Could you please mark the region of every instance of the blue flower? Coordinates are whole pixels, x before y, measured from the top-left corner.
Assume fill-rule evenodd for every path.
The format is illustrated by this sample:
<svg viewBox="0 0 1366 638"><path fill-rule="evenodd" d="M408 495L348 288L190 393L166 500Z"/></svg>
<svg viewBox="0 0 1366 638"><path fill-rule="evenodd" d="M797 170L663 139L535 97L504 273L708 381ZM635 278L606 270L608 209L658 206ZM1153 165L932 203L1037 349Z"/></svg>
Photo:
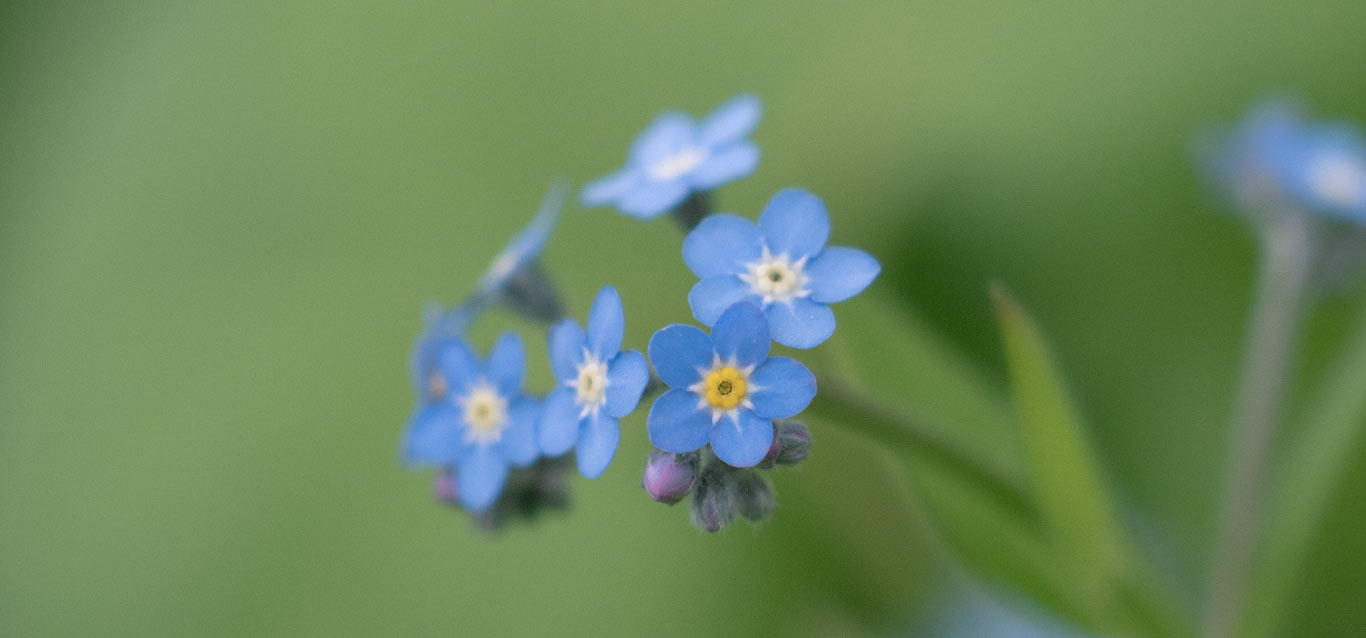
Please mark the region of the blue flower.
<svg viewBox="0 0 1366 638"><path fill-rule="evenodd" d="M1366 224L1366 144L1357 128L1345 123L1309 121L1302 105L1295 101L1279 98L1265 101L1255 106L1236 129L1219 137L1205 147L1203 158L1207 171L1234 205L1246 213L1261 215L1279 215L1290 209L1300 209Z"/></svg>
<svg viewBox="0 0 1366 638"><path fill-rule="evenodd" d="M415 340L410 353L410 370L419 409L425 403L440 398L440 393L433 392L433 383L445 383L436 381L437 374L438 355L446 341L463 339L467 329L482 313L487 305L482 298L476 297L465 302L450 311L444 311L438 306L430 305L424 311L425 329Z"/></svg>
<svg viewBox="0 0 1366 638"><path fill-rule="evenodd" d="M720 106L699 124L685 113L671 110L658 116L633 143L625 166L616 172L588 184L581 192L581 200L586 207L614 204L625 214L642 219L655 218L675 207L695 191L708 191L727 182L747 176L755 170L759 159L759 148L746 138L760 120L761 104L758 98L750 95L740 95Z"/></svg>
<svg viewBox="0 0 1366 638"><path fill-rule="evenodd" d="M763 308L775 341L793 348L811 348L827 340L835 330L835 317L827 304L843 301L866 289L880 272L880 263L866 252L854 248L825 246L831 228L825 205L818 197L802 189L790 188L777 193L766 205L756 225L743 218L725 214L712 215L703 220L683 241L683 259L700 280L689 292L689 303L696 320L711 327L728 307L745 300Z"/></svg>
<svg viewBox="0 0 1366 638"><path fill-rule="evenodd" d="M444 338L432 346L433 366L428 376L428 398L411 418L403 443L403 453L408 463L439 467L454 466L459 502L470 511L482 511L494 503L503 488L510 467L525 467L535 461L538 455L535 437L535 426L540 410L539 403L523 394L521 389L525 366L525 352L521 339L513 332L501 336L491 350L486 361L481 362L463 338Z"/></svg>
<svg viewBox="0 0 1366 638"><path fill-rule="evenodd" d="M637 350L620 351L625 321L621 298L613 287L605 286L598 294L590 310L586 332L573 319L565 319L551 328L549 339L549 356L552 368L560 383L547 397L538 430L538 439L542 452L548 456L560 456L575 447L579 472L590 479L601 475L611 462L619 441L619 419L635 409L649 380L649 369L643 356Z"/></svg>
<svg viewBox="0 0 1366 638"><path fill-rule="evenodd" d="M648 346L649 357L658 375L671 388L656 400L647 418L648 437L657 448L677 454L695 451L710 443L716 456L733 467L751 467L762 461L770 449L774 436L773 419L789 418L804 410L817 393L814 375L798 361L785 357L769 357L770 334L763 312L753 304L741 302L727 309L716 321L710 336L694 326L674 324L655 332Z"/></svg>
<svg viewBox="0 0 1366 638"><path fill-rule="evenodd" d="M563 306L556 288L539 266L538 260L562 211L569 187L562 180L551 184L531 222L508 242L477 282L474 299L486 303L491 300L502 302L530 318L545 321L554 321L563 316Z"/></svg>

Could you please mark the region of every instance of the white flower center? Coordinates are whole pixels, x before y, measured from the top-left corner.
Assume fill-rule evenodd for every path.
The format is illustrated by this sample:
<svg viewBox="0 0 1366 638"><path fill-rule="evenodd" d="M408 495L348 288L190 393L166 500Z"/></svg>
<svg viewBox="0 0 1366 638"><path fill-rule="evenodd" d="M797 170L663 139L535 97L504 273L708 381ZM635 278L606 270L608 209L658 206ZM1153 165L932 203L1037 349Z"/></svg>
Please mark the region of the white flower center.
<svg viewBox="0 0 1366 638"><path fill-rule="evenodd" d="M650 165L647 169L650 179L657 182L668 181L679 177L691 171L700 165L706 158L706 153L703 149L695 147L686 147L676 153Z"/></svg>
<svg viewBox="0 0 1366 638"><path fill-rule="evenodd" d="M468 426L465 438L466 442L484 443L496 441L501 438L501 433L507 424L507 400L491 385L482 379L470 388L469 392L456 398L456 404L463 408L465 420Z"/></svg>
<svg viewBox="0 0 1366 638"><path fill-rule="evenodd" d="M567 381L566 385L575 389L577 393L576 400L581 407L581 418L596 413L605 402L607 389L610 384L608 377L608 366L595 355L585 349L583 360L579 365L576 379Z"/></svg>
<svg viewBox="0 0 1366 638"><path fill-rule="evenodd" d="M1330 203L1341 206L1350 206L1359 203L1366 188L1366 168L1355 158L1343 153L1331 153L1315 160L1309 168L1309 176L1310 186L1317 195Z"/></svg>
<svg viewBox="0 0 1366 638"><path fill-rule="evenodd" d="M760 297L765 307L775 302L787 302L795 298L802 298L810 295L810 291L806 286L810 280L803 272L806 261L805 257L794 261L790 260L786 254L773 256L766 245L759 260L745 265L747 272L738 274L740 278L749 285L752 293Z"/></svg>

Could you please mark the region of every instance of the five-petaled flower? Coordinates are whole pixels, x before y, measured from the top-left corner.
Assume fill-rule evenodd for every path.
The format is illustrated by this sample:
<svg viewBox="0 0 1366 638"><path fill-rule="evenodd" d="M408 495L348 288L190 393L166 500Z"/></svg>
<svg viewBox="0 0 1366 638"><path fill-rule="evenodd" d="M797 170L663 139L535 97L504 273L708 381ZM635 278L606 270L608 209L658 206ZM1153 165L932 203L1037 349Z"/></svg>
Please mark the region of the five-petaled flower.
<svg viewBox="0 0 1366 638"><path fill-rule="evenodd" d="M880 262L864 251L846 247L826 247L831 225L824 204L818 197L802 189L790 188L779 192L765 205L757 225L736 215L718 214L707 217L683 240L683 256L687 265L700 280L689 292L689 303L696 320L711 327L729 306L744 300L762 307L775 341L793 348L811 348L827 340L835 330L835 317L827 304L843 301L866 289L880 272Z"/></svg>
<svg viewBox="0 0 1366 638"><path fill-rule="evenodd" d="M668 111L658 116L633 143L626 165L616 172L588 184L581 192L581 200L587 207L613 204L625 214L642 219L652 219L679 205L693 192L705 192L725 183L751 174L758 165L759 148L746 138L760 120L761 104L758 98L750 95L740 95L723 104L699 123L684 112Z"/></svg>
<svg viewBox="0 0 1366 638"><path fill-rule="evenodd" d="M459 503L471 511L482 511L494 503L503 488L510 466L526 467L538 457L534 428L541 408L535 400L523 395L521 388L525 369L525 352L521 339L513 332L501 336L491 350L486 361L480 362L463 338L445 338L432 348L434 365L426 378L426 391L430 396L411 418L404 440L403 453L408 463L440 467L454 467Z"/></svg>
<svg viewBox="0 0 1366 638"><path fill-rule="evenodd" d="M659 376L671 388L656 400L646 420L649 439L658 448L675 454L695 451L710 443L716 456L733 467L749 467L758 464L770 450L774 435L773 419L792 417L806 408L817 392L814 375L802 364L788 357L768 357L770 342L769 327L762 311L754 305L743 301L730 307L716 320L710 336L696 327L680 324L670 325L654 333L648 347L649 358Z"/></svg>
<svg viewBox="0 0 1366 638"><path fill-rule="evenodd" d="M1308 120L1303 105L1278 97L1256 105L1234 131L1217 140L1206 152L1205 163L1213 178L1239 208L1248 213L1263 215L1278 215L1297 208L1366 225L1366 143L1357 127L1341 122L1316 122Z"/></svg>
<svg viewBox="0 0 1366 638"><path fill-rule="evenodd" d="M620 436L618 419L632 412L636 407L649 380L649 368L643 356L636 350L620 351L625 321L621 298L613 287L605 286L598 294L590 310L586 331L571 319L565 319L551 328L549 339L549 355L552 368L560 384L547 396L538 431L538 439L542 453L557 457L575 447L579 472L586 477L595 478L603 473L613 458Z"/></svg>

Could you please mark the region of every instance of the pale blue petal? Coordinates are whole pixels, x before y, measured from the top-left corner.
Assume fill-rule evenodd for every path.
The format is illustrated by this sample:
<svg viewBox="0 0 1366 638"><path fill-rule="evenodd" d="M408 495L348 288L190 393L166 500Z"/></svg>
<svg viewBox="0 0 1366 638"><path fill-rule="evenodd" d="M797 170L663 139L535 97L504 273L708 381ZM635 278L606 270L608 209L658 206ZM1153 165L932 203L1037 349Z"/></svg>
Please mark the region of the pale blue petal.
<svg viewBox="0 0 1366 638"><path fill-rule="evenodd" d="M585 336L583 331L573 319L564 319L553 326L550 330L548 341L548 353L552 369L556 377L563 382L577 379L579 365L582 361L585 344Z"/></svg>
<svg viewBox="0 0 1366 638"><path fill-rule="evenodd" d="M559 456L569 451L577 441L581 411L581 407L577 402L577 393L573 388L559 387L548 394L544 402L537 429L537 439L541 453L549 457Z"/></svg>
<svg viewBox="0 0 1366 638"><path fill-rule="evenodd" d="M759 147L751 142L734 145L709 155L706 160L689 174L689 180L697 190L709 190L728 182L750 175L756 170L760 157Z"/></svg>
<svg viewBox="0 0 1366 638"><path fill-rule="evenodd" d="M421 408L412 416L404 438L403 455L406 462L419 465L436 466L449 464L456 458L460 450L462 434L459 413L452 405L443 402L429 404Z"/></svg>
<svg viewBox="0 0 1366 638"><path fill-rule="evenodd" d="M534 400L523 397L513 401L508 410L508 424L501 433L499 444L502 454L514 467L525 467L535 461L539 454L536 431L536 425L541 413L541 406Z"/></svg>
<svg viewBox="0 0 1366 638"><path fill-rule="evenodd" d="M506 460L486 444L477 447L457 465L457 482L460 503L467 509L474 512L483 511L493 504L501 492L507 477L509 468Z"/></svg>
<svg viewBox="0 0 1366 638"><path fill-rule="evenodd" d="M712 425L710 409L699 408L699 396L691 391L680 389L674 389L666 392L655 401L647 418L647 431L651 442L654 446L667 452L678 453L692 452L704 446L708 441Z"/></svg>
<svg viewBox="0 0 1366 638"><path fill-rule="evenodd" d="M708 326L714 325L724 311L736 303L744 301L759 304L761 297L752 293L750 286L731 273L706 277L693 286L688 295L688 300L694 316L701 323Z"/></svg>
<svg viewBox="0 0 1366 638"><path fill-rule="evenodd" d="M705 147L714 147L740 139L750 134L759 122L762 112L762 103L756 96L749 94L742 94L731 99L717 108L703 120L700 126L700 140Z"/></svg>
<svg viewBox="0 0 1366 638"><path fill-rule="evenodd" d="M763 238L758 228L749 220L731 214L714 214L706 217L684 238L682 251L683 259L691 271L701 279L717 275L747 272L746 264L758 261L762 255Z"/></svg>
<svg viewBox="0 0 1366 638"><path fill-rule="evenodd" d="M798 188L788 188L778 193L768 202L759 218L759 226L773 255L785 255L794 260L814 255L824 247L830 232L830 222L825 206L820 198L809 192Z"/></svg>
<svg viewBox="0 0 1366 638"><path fill-rule="evenodd" d="M620 434L618 420L600 411L596 416L591 416L583 422L578 444L576 448L576 456L579 472L586 478L596 478L602 474L610 463L618 446Z"/></svg>
<svg viewBox="0 0 1366 638"><path fill-rule="evenodd" d="M616 172L600 178L589 183L580 191L580 202L585 206L601 206L618 200L638 184L642 177L638 169L633 166L620 169Z"/></svg>
<svg viewBox="0 0 1366 638"><path fill-rule="evenodd" d="M437 367L444 379L450 393L459 393L479 377L479 364L474 353L463 339L444 340L439 346L436 355Z"/></svg>
<svg viewBox="0 0 1366 638"><path fill-rule="evenodd" d="M699 379L699 370L707 368L711 365L714 353L713 340L698 328L682 324L672 324L655 332L648 345L649 358L656 372L665 383L674 388L687 388Z"/></svg>
<svg viewBox="0 0 1366 638"><path fill-rule="evenodd" d="M550 185L537 211L530 222L508 242L476 284L476 288L487 294L492 294L505 283L508 278L519 270L521 266L535 259L544 248L563 209L568 193L568 184L561 180L557 180Z"/></svg>
<svg viewBox="0 0 1366 638"><path fill-rule="evenodd" d="M712 448L719 459L734 467L751 467L763 460L770 448L774 434L772 421L759 417L749 410L742 409L735 412L733 418L729 416L723 417L711 428L710 437Z"/></svg>
<svg viewBox="0 0 1366 638"><path fill-rule="evenodd" d="M843 301L860 293L877 277L881 269L880 263L868 253L858 249L846 247L828 247L806 265L803 272L811 279L807 287L811 290L810 300L821 303L833 303Z"/></svg>
<svg viewBox="0 0 1366 638"><path fill-rule="evenodd" d="M816 394L816 380L812 372L801 363L791 358L779 356L770 358L757 368L750 377L750 392L748 396L753 403L753 410L758 417L771 419L788 418L796 415L807 407Z"/></svg>
<svg viewBox="0 0 1366 638"><path fill-rule="evenodd" d="M491 350L486 365L486 373L489 382L494 385L503 396L508 397L519 395L525 370L526 356L522 339L514 332L505 332L497 340Z"/></svg>
<svg viewBox="0 0 1366 638"><path fill-rule="evenodd" d="M652 219L667 212L682 202L690 192L687 183L680 178L664 182L642 182L626 194L617 204L620 211L630 216L645 220Z"/></svg>
<svg viewBox="0 0 1366 638"><path fill-rule="evenodd" d="M621 297L615 288L609 285L602 288L597 295L590 311L586 331L587 347L601 360L611 359L619 351L624 334L624 312Z"/></svg>
<svg viewBox="0 0 1366 638"><path fill-rule="evenodd" d="M711 336L716 352L723 361L732 361L742 367L760 364L767 357L770 345L770 335L768 323L762 310L754 304L742 302L734 305L724 311L713 327Z"/></svg>
<svg viewBox="0 0 1366 638"><path fill-rule="evenodd" d="M644 356L635 349L618 353L609 363L608 374L608 387L606 392L604 410L611 416L621 418L634 411L649 380L649 369Z"/></svg>
<svg viewBox="0 0 1366 638"><path fill-rule="evenodd" d="M827 305L802 298L783 302L770 304L765 312L773 340L783 345L800 349L811 348L824 342L832 335L835 329L835 320L834 315Z"/></svg>
<svg viewBox="0 0 1366 638"><path fill-rule="evenodd" d="M632 146L630 153L631 162L641 166L648 166L676 154L680 151L696 144L696 125L690 116L680 111L668 111L658 116L636 139Z"/></svg>

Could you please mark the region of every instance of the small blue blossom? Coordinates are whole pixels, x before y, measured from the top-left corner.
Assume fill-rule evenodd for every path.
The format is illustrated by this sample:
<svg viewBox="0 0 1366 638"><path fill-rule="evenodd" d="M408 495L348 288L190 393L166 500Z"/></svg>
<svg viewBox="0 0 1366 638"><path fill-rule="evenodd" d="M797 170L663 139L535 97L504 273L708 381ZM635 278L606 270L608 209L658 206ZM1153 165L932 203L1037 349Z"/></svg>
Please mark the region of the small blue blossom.
<svg viewBox="0 0 1366 638"><path fill-rule="evenodd" d="M770 340L769 327L762 311L752 303L740 302L729 308L716 320L710 336L694 326L674 324L655 332L648 346L649 358L660 378L671 388L655 401L646 421L650 441L659 449L677 454L695 451L710 443L717 457L732 467L749 467L758 464L769 453L774 437L773 419L789 418L804 410L817 393L814 375L802 364L788 357L769 357Z"/></svg>
<svg viewBox="0 0 1366 638"><path fill-rule="evenodd" d="M477 282L473 299L485 304L496 300L530 318L547 322L557 320L563 316L563 304L555 285L541 269L538 260L562 211L568 192L568 185L561 180L551 184L531 222L513 237L498 254Z"/></svg>
<svg viewBox="0 0 1366 638"><path fill-rule="evenodd" d="M1233 204L1246 213L1261 215L1280 215L1291 209L1301 209L1366 225L1366 145L1359 130L1346 122L1310 122L1302 105L1286 99L1273 99L1257 104L1234 131L1222 135L1204 149L1204 160L1207 170Z"/></svg>
<svg viewBox="0 0 1366 638"><path fill-rule="evenodd" d="M625 321L621 298L613 287L605 286L598 294L590 310L586 331L571 319L565 319L551 328L549 339L549 356L552 368L560 384L547 397L538 430L538 441L542 452L548 456L560 456L575 447L579 471L585 477L594 478L602 474L613 459L620 437L618 420L635 409L649 380L649 368L643 356L636 350L621 351Z"/></svg>
<svg viewBox="0 0 1366 638"><path fill-rule="evenodd" d="M486 361L481 362L463 338L442 338L431 347L433 366L427 376L428 397L412 417L404 437L403 454L408 463L445 468L454 467L454 478L460 504L472 511L482 511L494 503L503 488L510 467L526 467L538 457L534 428L540 412L538 401L524 395L521 388L525 369L525 352L521 339L513 332L501 336L491 350Z"/></svg>
<svg viewBox="0 0 1366 638"><path fill-rule="evenodd" d="M415 339L410 355L410 370L419 409L424 403L440 398L432 392L433 378L437 374L438 354L446 341L462 340L467 330L484 310L487 305L482 298L475 297L449 311L443 311L439 306L429 305L424 311L425 330Z"/></svg>
<svg viewBox="0 0 1366 638"><path fill-rule="evenodd" d="M685 113L671 110L658 116L633 143L625 166L616 172L588 184L581 192L581 202L588 207L615 204L623 213L641 219L653 219L681 204L692 192L704 192L753 173L759 160L759 148L747 138L760 120L762 102L752 95L740 95L723 104L699 123Z"/></svg>
<svg viewBox="0 0 1366 638"><path fill-rule="evenodd" d="M835 318L828 304L845 300L864 290L880 274L880 262L864 251L846 247L826 247L831 225L824 203L816 196L802 189L790 188L779 192L765 205L757 225L736 215L718 214L707 217L683 240L683 259L700 281L689 292L689 303L696 320L711 327L728 307L745 300L762 308L776 342L795 348L811 348L827 340L835 331Z"/></svg>

